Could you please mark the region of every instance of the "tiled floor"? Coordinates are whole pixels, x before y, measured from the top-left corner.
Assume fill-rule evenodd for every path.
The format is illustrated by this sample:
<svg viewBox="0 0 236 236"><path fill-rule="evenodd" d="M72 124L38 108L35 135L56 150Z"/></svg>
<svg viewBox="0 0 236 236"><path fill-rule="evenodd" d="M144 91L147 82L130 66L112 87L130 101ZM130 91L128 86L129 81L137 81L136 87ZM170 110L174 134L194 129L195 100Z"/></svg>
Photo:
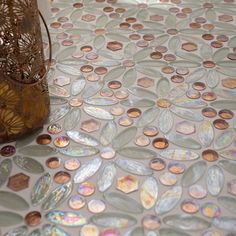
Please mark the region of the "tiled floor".
<svg viewBox="0 0 236 236"><path fill-rule="evenodd" d="M4 157L6 145L0 146L2 150L0 180L9 173L9 179L2 185L0 193L0 226L2 234L11 231L7 236L36 235L107 236L128 235L137 236L146 235L177 236L181 235L228 236L236 235L236 157L235 138L236 122L235 118L236 102L236 4L234 0L214 0L210 1L180 0L146 1L124 0L86 0L79 2L71 0L54 0L51 7L52 17L48 22L53 43L53 62L48 76L49 90L51 97L51 114L48 122L40 132L27 139L12 143L12 150L17 146L15 154ZM49 48L45 34L44 37L46 54ZM21 180L21 184L14 187L14 183ZM11 162L12 171L7 170Z"/></svg>

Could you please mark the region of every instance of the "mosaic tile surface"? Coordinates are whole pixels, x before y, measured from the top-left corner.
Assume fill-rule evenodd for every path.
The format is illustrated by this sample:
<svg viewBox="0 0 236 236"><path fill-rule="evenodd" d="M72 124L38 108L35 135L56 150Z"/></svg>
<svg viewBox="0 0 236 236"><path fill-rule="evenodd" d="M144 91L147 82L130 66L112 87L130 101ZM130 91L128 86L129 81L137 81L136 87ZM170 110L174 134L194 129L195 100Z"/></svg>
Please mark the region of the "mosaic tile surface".
<svg viewBox="0 0 236 236"><path fill-rule="evenodd" d="M158 236L186 236L190 235L211 236L236 236L236 138L236 122L235 118L236 102L236 6L235 0L159 0L142 1L128 0L53 0L51 6L52 17L48 21L53 43L53 62L48 76L49 90L51 98L51 114L45 127L31 136L13 143L0 145L0 234L7 236L73 236L77 235L86 236ZM45 33L44 40L45 54L49 50Z"/></svg>

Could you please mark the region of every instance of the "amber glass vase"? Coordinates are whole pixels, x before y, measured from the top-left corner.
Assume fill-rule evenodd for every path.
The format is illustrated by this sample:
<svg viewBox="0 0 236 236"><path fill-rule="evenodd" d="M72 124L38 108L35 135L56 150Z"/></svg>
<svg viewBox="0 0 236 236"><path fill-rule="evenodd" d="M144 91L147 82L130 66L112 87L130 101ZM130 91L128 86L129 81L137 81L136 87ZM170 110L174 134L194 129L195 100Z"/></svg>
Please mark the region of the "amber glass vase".
<svg viewBox="0 0 236 236"><path fill-rule="evenodd" d="M46 77L47 70L45 65L41 32L39 17L39 13L36 0L0 0L0 143L12 141L37 129L43 126L44 121L47 119L49 112L49 98Z"/></svg>

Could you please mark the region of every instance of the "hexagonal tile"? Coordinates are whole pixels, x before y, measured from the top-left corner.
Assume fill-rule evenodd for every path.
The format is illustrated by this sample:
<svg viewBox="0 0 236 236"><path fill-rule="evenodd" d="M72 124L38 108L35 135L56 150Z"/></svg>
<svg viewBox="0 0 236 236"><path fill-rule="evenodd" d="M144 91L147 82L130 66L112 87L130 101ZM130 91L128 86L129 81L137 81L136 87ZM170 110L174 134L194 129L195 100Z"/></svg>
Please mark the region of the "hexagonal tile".
<svg viewBox="0 0 236 236"><path fill-rule="evenodd" d="M29 179L31 178L23 173L19 173L15 175L10 177L9 178L7 186L8 187L14 191L18 191L22 190L26 188L28 188L29 184Z"/></svg>
<svg viewBox="0 0 236 236"><path fill-rule="evenodd" d="M154 86L154 80L148 77L143 77L137 80L137 84L142 87L147 88Z"/></svg>
<svg viewBox="0 0 236 236"><path fill-rule="evenodd" d="M198 49L197 45L194 43L188 42L183 44L182 45L182 49L188 51L188 52L195 51Z"/></svg>
<svg viewBox="0 0 236 236"><path fill-rule="evenodd" d="M133 176L129 175L125 176L118 178L116 188L121 191L125 193L130 193L134 191L138 190L138 182L139 182L137 178Z"/></svg>
<svg viewBox="0 0 236 236"><path fill-rule="evenodd" d="M81 129L84 131L89 132L87 133L93 132L99 130L100 126L100 123L94 119L88 119L90 120L86 120L81 123Z"/></svg>
<svg viewBox="0 0 236 236"><path fill-rule="evenodd" d="M190 122L186 121L183 121L176 124L176 131L179 133L183 134L188 135L192 134L196 132L196 128L194 124Z"/></svg>

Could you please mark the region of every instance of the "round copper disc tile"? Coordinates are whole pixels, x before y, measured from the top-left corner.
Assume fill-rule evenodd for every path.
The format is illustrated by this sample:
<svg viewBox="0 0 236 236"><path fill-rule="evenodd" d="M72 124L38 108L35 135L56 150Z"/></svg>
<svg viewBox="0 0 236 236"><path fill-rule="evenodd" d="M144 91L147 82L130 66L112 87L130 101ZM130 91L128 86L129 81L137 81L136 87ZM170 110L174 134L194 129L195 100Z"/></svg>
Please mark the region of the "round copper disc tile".
<svg viewBox="0 0 236 236"><path fill-rule="evenodd" d="M93 199L89 201L88 204L88 210L92 213L100 213L104 211L106 207L105 203L104 202L104 201L97 199Z"/></svg>
<svg viewBox="0 0 236 236"><path fill-rule="evenodd" d="M68 37L72 40L79 40L81 37L81 35L77 34L72 34ZM77 55L79 59L79 54L77 51L76 55L77 53ZM82 55L82 53L84 52L80 51L80 55ZM73 54L72 56L74 57Z"/></svg>
<svg viewBox="0 0 236 236"><path fill-rule="evenodd" d="M176 174L180 174L184 173L184 172L186 168L186 166L182 163L173 161L168 164L168 169L171 173Z"/></svg>
<svg viewBox="0 0 236 236"><path fill-rule="evenodd" d="M217 111L214 109L210 107L206 107L208 108L204 108L202 111L202 114L206 117L210 118L214 118L217 114Z"/></svg>
<svg viewBox="0 0 236 236"><path fill-rule="evenodd" d="M176 17L182 19L187 17L187 14L186 14L182 12L179 13L178 14L177 12Z"/></svg>
<svg viewBox="0 0 236 236"><path fill-rule="evenodd" d="M81 165L79 160L75 158L73 158L66 160L64 163L64 168L67 170L72 171L77 170L80 166Z"/></svg>
<svg viewBox="0 0 236 236"><path fill-rule="evenodd" d="M176 68L176 73L179 75L185 75L189 74L189 69L184 67L178 67L180 68Z"/></svg>
<svg viewBox="0 0 236 236"><path fill-rule="evenodd" d="M91 60L95 60L100 56L98 54L94 52L91 52L86 55L86 59Z"/></svg>
<svg viewBox="0 0 236 236"><path fill-rule="evenodd" d="M165 46L157 46L156 48L155 46L155 51L162 53L166 53L168 50L169 49Z"/></svg>
<svg viewBox="0 0 236 236"><path fill-rule="evenodd" d="M169 29L168 28L167 33L171 35L175 35L179 32L178 31L177 29Z"/></svg>
<svg viewBox="0 0 236 236"><path fill-rule="evenodd" d="M219 21L224 22L228 22L233 21L233 16L224 14L225 15L222 15L218 16Z"/></svg>
<svg viewBox="0 0 236 236"><path fill-rule="evenodd" d="M207 192L206 189L205 189L200 185L196 184L191 186L190 186L188 190L190 196L191 196L196 199L202 199L206 197L207 196Z"/></svg>
<svg viewBox="0 0 236 236"><path fill-rule="evenodd" d="M116 19L120 17L120 14L115 12L111 13L110 12L109 17L112 19Z"/></svg>
<svg viewBox="0 0 236 236"><path fill-rule="evenodd" d="M151 41L155 38L153 34L145 34L143 37L143 39L147 41Z"/></svg>
<svg viewBox="0 0 236 236"><path fill-rule="evenodd" d="M10 145L7 145L3 146L0 150L0 155L4 156L5 157L9 157L15 154L16 150L16 148L14 146Z"/></svg>
<svg viewBox="0 0 236 236"><path fill-rule="evenodd" d="M73 24L68 22L69 23L64 23L62 26L63 29L69 29L73 28Z"/></svg>
<svg viewBox="0 0 236 236"><path fill-rule="evenodd" d="M147 230L157 230L159 229L161 225L161 221L159 217L155 215L145 215L142 219L142 223L143 227Z"/></svg>
<svg viewBox="0 0 236 236"><path fill-rule="evenodd" d="M206 19L203 17L197 17L196 19L195 17L195 22L203 24L204 23L206 23Z"/></svg>
<svg viewBox="0 0 236 236"><path fill-rule="evenodd" d="M193 22L189 24L190 28L197 29L197 28L201 28L201 24L199 23Z"/></svg>
<svg viewBox="0 0 236 236"><path fill-rule="evenodd" d="M219 157L218 153L216 151L209 149L205 150L202 152L202 158L207 161L212 162L217 161Z"/></svg>
<svg viewBox="0 0 236 236"><path fill-rule="evenodd" d="M46 145L50 143L51 143L52 139L52 137L48 134L42 134L37 137L36 142L41 145Z"/></svg>
<svg viewBox="0 0 236 236"><path fill-rule="evenodd" d="M95 29L94 33L95 31L95 34L101 35L99 34L105 34L106 30L102 28L97 28L99 29Z"/></svg>
<svg viewBox="0 0 236 236"><path fill-rule="evenodd" d="M78 210L85 206L86 202L86 199L82 196L76 195L72 195L74 196L71 196L68 202L69 207L74 210Z"/></svg>
<svg viewBox="0 0 236 236"><path fill-rule="evenodd" d="M160 158L155 158L151 160L149 164L150 168L156 171L160 171L164 169L165 169L166 165L166 164L164 160Z"/></svg>
<svg viewBox="0 0 236 236"><path fill-rule="evenodd" d="M81 72L88 73L92 72L93 70L93 66L89 65L85 65L80 68Z"/></svg>
<svg viewBox="0 0 236 236"><path fill-rule="evenodd" d="M206 87L205 83L201 82L196 82L194 83L193 83L192 87L196 90L201 91L205 89Z"/></svg>
<svg viewBox="0 0 236 236"><path fill-rule="evenodd" d="M108 70L106 69L108 68L102 67L99 67L95 68L94 72L98 75L102 75L106 74Z"/></svg>
<svg viewBox="0 0 236 236"><path fill-rule="evenodd" d="M147 41L143 40L140 40L136 42L136 45L141 48L147 47L149 44Z"/></svg>
<svg viewBox="0 0 236 236"><path fill-rule="evenodd" d="M229 126L228 122L222 119L217 119L213 121L213 124L215 128L220 130L224 130L228 128L229 128Z"/></svg>
<svg viewBox="0 0 236 236"><path fill-rule="evenodd" d="M130 23L124 22L120 24L120 28L127 29L132 25L128 24Z"/></svg>
<svg viewBox="0 0 236 236"><path fill-rule="evenodd" d="M225 78L227 79L223 79L222 82L222 86L226 87L227 88L232 89L236 88L236 79L234 78Z"/></svg>
<svg viewBox="0 0 236 236"><path fill-rule="evenodd" d="M176 70L174 68L170 66L165 66L167 67L162 67L161 70L163 73L167 74L171 74Z"/></svg>
<svg viewBox="0 0 236 236"><path fill-rule="evenodd" d="M171 76L171 81L175 83L182 83L184 81L184 77L180 75L175 75Z"/></svg>
<svg viewBox="0 0 236 236"><path fill-rule="evenodd" d="M73 7L78 8L82 8L83 6L83 4L78 2L79 3L75 3L74 2Z"/></svg>
<svg viewBox="0 0 236 236"><path fill-rule="evenodd" d="M202 35L202 38L206 40L213 40L214 38L215 37L211 34L206 34Z"/></svg>
<svg viewBox="0 0 236 236"><path fill-rule="evenodd" d="M129 17L124 20L129 23L133 23L137 21L136 18L132 17Z"/></svg>
<svg viewBox="0 0 236 236"><path fill-rule="evenodd" d="M124 8L118 7L120 8L116 8L115 11L115 12L119 13L123 13L127 10Z"/></svg>
<svg viewBox="0 0 236 236"><path fill-rule="evenodd" d="M191 42L187 42L187 43L182 44L182 49L183 49L189 52L196 51L198 48L197 44Z"/></svg>
<svg viewBox="0 0 236 236"><path fill-rule="evenodd" d="M123 90L118 90L120 91L116 91L114 95L115 95L116 98L120 99L124 99L128 97L129 95L129 93L128 92Z"/></svg>
<svg viewBox="0 0 236 236"><path fill-rule="evenodd" d="M147 136L143 135L138 136L135 140L135 144L138 146L145 147L143 146L148 146L150 144L150 140Z"/></svg>
<svg viewBox="0 0 236 236"><path fill-rule="evenodd" d="M148 126L144 128L143 129L143 134L149 137L153 137L157 135L159 133L157 127L153 126Z"/></svg>
<svg viewBox="0 0 236 236"><path fill-rule="evenodd" d="M83 46L79 49L83 52L89 52L93 50L92 46L86 45L84 46Z"/></svg>
<svg viewBox="0 0 236 236"><path fill-rule="evenodd" d="M142 112L141 111L140 109L136 108L131 108L127 110L127 115L132 118L136 118L140 116Z"/></svg>
<svg viewBox="0 0 236 236"><path fill-rule="evenodd" d="M69 173L64 171L61 171L57 172L54 176L54 182L58 184L62 184L66 183L70 181L71 177Z"/></svg>
<svg viewBox="0 0 236 236"><path fill-rule="evenodd" d="M215 67L215 63L212 61L204 61L203 64L204 67L207 68L211 68Z"/></svg>
<svg viewBox="0 0 236 236"><path fill-rule="evenodd" d="M111 89L119 89L122 85L120 81L110 81L107 86Z"/></svg>
<svg viewBox="0 0 236 236"><path fill-rule="evenodd" d="M172 7L168 9L170 10L169 11L172 13L177 13L181 10L177 7Z"/></svg>
<svg viewBox="0 0 236 236"><path fill-rule="evenodd" d="M215 6L211 3L206 2L206 3L203 4L203 8L210 9L214 7Z"/></svg>
<svg viewBox="0 0 236 236"><path fill-rule="evenodd" d="M153 140L152 144L155 148L160 149L164 149L168 147L169 145L168 140L164 138L157 138Z"/></svg>
<svg viewBox="0 0 236 236"><path fill-rule="evenodd" d="M59 34L55 37L60 40L64 40L64 39L68 38L68 34L64 33L60 33L62 34Z"/></svg>
<svg viewBox="0 0 236 236"><path fill-rule="evenodd" d="M229 37L225 35L219 35L216 37L217 41L222 42L228 42L229 41Z"/></svg>
<svg viewBox="0 0 236 236"><path fill-rule="evenodd" d="M157 105L162 108L167 108L171 106L171 102L167 99L160 99L157 101Z"/></svg>
<svg viewBox="0 0 236 236"><path fill-rule="evenodd" d="M84 196L88 196L92 195L95 191L95 185L91 182L84 182L80 184L79 183L78 190L77 188L78 193Z"/></svg>
<svg viewBox="0 0 236 236"><path fill-rule="evenodd" d="M110 147L104 147L100 152L100 156L104 159L111 159L115 157L116 153L114 149Z"/></svg>
<svg viewBox="0 0 236 236"><path fill-rule="evenodd" d="M145 27L141 24L133 24L132 27L134 30L140 30L144 28Z"/></svg>
<svg viewBox="0 0 236 236"><path fill-rule="evenodd" d="M56 138L55 138L53 143L54 143L55 146L59 148L63 148L69 145L70 141L69 137L65 136L60 136Z"/></svg>
<svg viewBox="0 0 236 236"><path fill-rule="evenodd" d="M106 7L102 9L104 10L102 11L109 13L113 11L115 9L112 7Z"/></svg>
<svg viewBox="0 0 236 236"><path fill-rule="evenodd" d="M135 61L131 60L124 60L122 64L124 65L122 66L129 67L133 67L135 65Z"/></svg>
<svg viewBox="0 0 236 236"><path fill-rule="evenodd" d="M100 95L103 97L111 97L115 94L114 93L111 89L107 88L105 88L100 91Z"/></svg>
<svg viewBox="0 0 236 236"><path fill-rule="evenodd" d="M172 54L165 54L163 58L165 61L175 61L176 60L176 56Z"/></svg>
<svg viewBox="0 0 236 236"><path fill-rule="evenodd" d="M52 7L51 10L52 13L56 13L60 11L60 9L56 7Z"/></svg>
<svg viewBox="0 0 236 236"><path fill-rule="evenodd" d="M70 105L74 107L79 107L83 104L83 100L80 99L82 98L72 98L69 102Z"/></svg>
<svg viewBox="0 0 236 236"><path fill-rule="evenodd" d="M69 46L73 45L74 41L70 39L66 40L63 40L61 44L64 46Z"/></svg>
<svg viewBox="0 0 236 236"><path fill-rule="evenodd" d="M152 52L150 55L151 58L154 59L161 59L162 57L162 53L157 51L156 52Z"/></svg>
<svg viewBox="0 0 236 236"><path fill-rule="evenodd" d="M231 110L225 109L223 109L218 112L219 116L223 119L232 119L234 115L234 114Z"/></svg>
<svg viewBox="0 0 236 236"><path fill-rule="evenodd" d="M134 123L133 119L132 119L128 117L124 116L125 117L121 117L118 121L119 125L126 127L130 126Z"/></svg>
<svg viewBox="0 0 236 236"><path fill-rule="evenodd" d="M151 15L150 18L151 21L163 21L164 19L164 17L159 15Z"/></svg>
<svg viewBox="0 0 236 236"><path fill-rule="evenodd" d="M190 89L187 90L186 95L187 97L192 99L196 99L200 98L201 95L199 91L195 90L190 88Z"/></svg>
<svg viewBox="0 0 236 236"><path fill-rule="evenodd" d="M56 29L61 27L61 23L57 22L54 22L50 24L51 29L52 28L55 28Z"/></svg>
<svg viewBox="0 0 236 236"><path fill-rule="evenodd" d="M99 80L100 78L100 76L98 74L92 73L90 75L89 73L86 77L86 81L87 80L91 82L94 82Z"/></svg>
<svg viewBox="0 0 236 236"><path fill-rule="evenodd" d="M193 214L198 212L200 208L200 207L197 201L192 199L184 199L186 200L182 201L181 205L181 209L185 212L189 214Z"/></svg>
<svg viewBox="0 0 236 236"><path fill-rule="evenodd" d="M213 41L212 43L211 41L211 46L214 48L219 48L223 47L223 43L217 41Z"/></svg>
<svg viewBox="0 0 236 236"><path fill-rule="evenodd" d="M107 48L113 51L121 50L123 48L123 44L117 41L112 41L107 43Z"/></svg>
<svg viewBox="0 0 236 236"><path fill-rule="evenodd" d="M217 96L214 92L204 92L202 95L202 99L206 101L212 101L216 100Z"/></svg>
<svg viewBox="0 0 236 236"><path fill-rule="evenodd" d="M33 212L29 212L25 217L25 221L28 226L36 226L40 224L41 222L41 217L42 217L40 212L36 211L31 211Z"/></svg>
<svg viewBox="0 0 236 236"><path fill-rule="evenodd" d="M123 114L125 111L123 107L113 107L113 109L112 107L110 111L111 113L111 114L115 116L119 116Z"/></svg>
<svg viewBox="0 0 236 236"><path fill-rule="evenodd" d="M48 158L46 162L46 166L51 169L56 169L60 167L61 163L60 159L56 157L52 157Z"/></svg>
<svg viewBox="0 0 236 236"><path fill-rule="evenodd" d="M212 24L203 24L202 28L203 26L203 29L209 30L212 30L216 27Z"/></svg>
<svg viewBox="0 0 236 236"><path fill-rule="evenodd" d="M129 38L132 40L138 40L142 37L138 34L132 34L128 36L130 37Z"/></svg>

